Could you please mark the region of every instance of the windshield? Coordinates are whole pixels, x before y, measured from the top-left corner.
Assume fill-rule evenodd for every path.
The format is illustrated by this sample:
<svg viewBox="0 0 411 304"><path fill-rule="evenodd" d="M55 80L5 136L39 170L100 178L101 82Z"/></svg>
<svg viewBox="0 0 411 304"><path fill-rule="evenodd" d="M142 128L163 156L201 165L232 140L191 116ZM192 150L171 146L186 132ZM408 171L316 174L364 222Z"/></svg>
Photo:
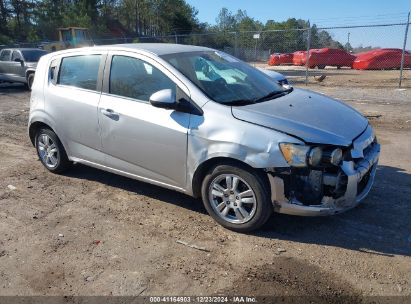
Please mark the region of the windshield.
<svg viewBox="0 0 411 304"><path fill-rule="evenodd" d="M22 50L22 53L24 58L26 62L38 62L40 58L41 57L47 54L47 52L42 50Z"/></svg>
<svg viewBox="0 0 411 304"><path fill-rule="evenodd" d="M210 98L219 103L234 105L262 102L269 96L273 98L281 96L283 92L288 92L274 80L262 72L256 69L236 58L222 52L216 51L200 51L162 55L161 57L167 61L187 77Z"/></svg>

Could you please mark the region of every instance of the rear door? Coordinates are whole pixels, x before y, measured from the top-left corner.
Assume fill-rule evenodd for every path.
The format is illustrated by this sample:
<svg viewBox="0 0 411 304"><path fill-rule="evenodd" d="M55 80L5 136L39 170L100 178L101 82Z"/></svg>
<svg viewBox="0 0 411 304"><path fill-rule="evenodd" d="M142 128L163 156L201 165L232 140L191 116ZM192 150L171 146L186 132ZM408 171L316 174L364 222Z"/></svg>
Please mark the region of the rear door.
<svg viewBox="0 0 411 304"><path fill-rule="evenodd" d="M86 54L81 53L68 56L55 60L51 63L48 90L46 97L46 112L50 114L56 127L56 131L68 151L69 156L100 164L104 161L101 152L101 143L98 124L97 109L101 94L102 80L102 75L105 61L106 53L102 52L94 52Z"/></svg>
<svg viewBox="0 0 411 304"><path fill-rule="evenodd" d="M171 89L178 94L189 96L189 91L171 72L163 68L158 62L139 54L124 52L110 53L106 65L104 89L99 106L99 121L101 129L102 147L105 154L106 165L112 168L135 175L141 178L151 180L180 188L185 186L186 176L187 137L190 118L190 114L153 107L149 102L149 97L157 91L164 89Z"/></svg>
<svg viewBox="0 0 411 304"><path fill-rule="evenodd" d="M12 51L8 49L3 49L0 53L0 79L3 80L10 80L10 75L9 66L11 58L11 55Z"/></svg>

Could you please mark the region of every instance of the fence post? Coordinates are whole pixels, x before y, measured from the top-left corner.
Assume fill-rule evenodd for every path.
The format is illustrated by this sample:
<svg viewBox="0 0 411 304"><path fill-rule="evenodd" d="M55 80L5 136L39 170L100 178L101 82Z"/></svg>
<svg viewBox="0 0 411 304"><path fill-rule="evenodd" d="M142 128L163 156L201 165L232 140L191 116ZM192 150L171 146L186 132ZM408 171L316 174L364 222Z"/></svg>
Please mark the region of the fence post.
<svg viewBox="0 0 411 304"><path fill-rule="evenodd" d="M255 44L255 51L254 58L255 56L254 62L254 66L256 66L257 58L257 46L259 38L260 37L256 38L255 39L256 43Z"/></svg>
<svg viewBox="0 0 411 304"><path fill-rule="evenodd" d="M408 15L406 27L405 33L403 46L402 53L401 61L400 72L399 87L400 89L402 84L403 70L405 55L405 51L407 39L408 32L410 20L410 13L409 11Z"/></svg>
<svg viewBox="0 0 411 304"><path fill-rule="evenodd" d="M238 57L238 32L235 32L234 35L235 35L234 38L235 39L234 42L234 56L237 57Z"/></svg>
<svg viewBox="0 0 411 304"><path fill-rule="evenodd" d="M307 47L306 64L305 80L305 84L307 87L308 83L308 78L309 60L309 54L311 39L311 29L310 22L308 19L308 28L307 43Z"/></svg>

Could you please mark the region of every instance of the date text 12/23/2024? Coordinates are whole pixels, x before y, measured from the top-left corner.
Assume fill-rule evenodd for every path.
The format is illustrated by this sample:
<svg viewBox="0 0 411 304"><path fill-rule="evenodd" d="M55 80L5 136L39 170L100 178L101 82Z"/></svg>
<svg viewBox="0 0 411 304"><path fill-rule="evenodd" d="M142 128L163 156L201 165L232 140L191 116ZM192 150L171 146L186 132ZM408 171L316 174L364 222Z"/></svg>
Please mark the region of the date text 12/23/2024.
<svg viewBox="0 0 411 304"><path fill-rule="evenodd" d="M257 301L255 297L241 296L197 296L193 297L189 296L158 296L156 297L150 297L149 300L150 303L256 303Z"/></svg>

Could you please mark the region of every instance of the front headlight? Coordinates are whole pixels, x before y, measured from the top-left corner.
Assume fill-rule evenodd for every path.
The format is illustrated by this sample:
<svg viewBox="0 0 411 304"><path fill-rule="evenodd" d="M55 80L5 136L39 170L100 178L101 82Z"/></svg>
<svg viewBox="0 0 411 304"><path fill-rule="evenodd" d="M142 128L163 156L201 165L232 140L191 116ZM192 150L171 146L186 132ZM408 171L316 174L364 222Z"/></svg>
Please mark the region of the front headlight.
<svg viewBox="0 0 411 304"><path fill-rule="evenodd" d="M289 165L295 167L304 167L308 164L313 166L317 166L321 162L322 156L322 152L321 148L317 147L312 147L304 145L293 144L289 143L280 143L279 147L284 157Z"/></svg>

